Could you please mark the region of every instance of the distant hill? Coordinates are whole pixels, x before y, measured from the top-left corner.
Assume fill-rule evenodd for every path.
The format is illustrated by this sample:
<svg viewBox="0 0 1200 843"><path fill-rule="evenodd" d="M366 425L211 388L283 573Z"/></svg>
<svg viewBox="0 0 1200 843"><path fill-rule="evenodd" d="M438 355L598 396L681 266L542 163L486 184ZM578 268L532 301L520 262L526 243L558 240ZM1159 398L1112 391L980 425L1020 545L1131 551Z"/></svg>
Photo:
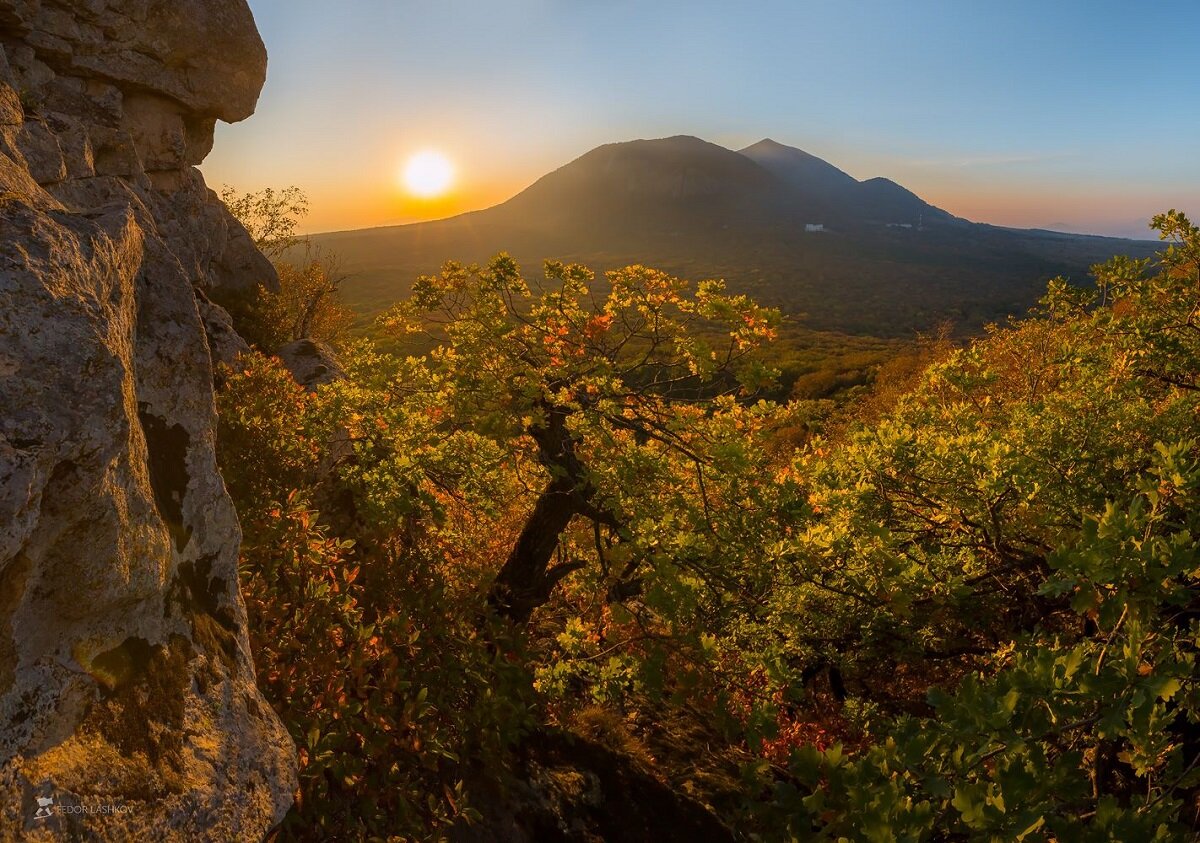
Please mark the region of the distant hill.
<svg viewBox="0 0 1200 843"><path fill-rule="evenodd" d="M833 197L855 190L859 182L851 176L825 161L802 150L781 144L771 139L765 139L740 150L740 154L755 162L787 183L793 188L811 196L824 198Z"/></svg>
<svg viewBox="0 0 1200 843"><path fill-rule="evenodd" d="M791 188L795 201L811 215L816 215L831 224L850 225L865 223L903 225L963 222L945 211L921 200L918 196L888 179L876 178L861 182L827 162L802 150L784 145L770 139L765 139L740 151L742 155L756 162Z"/></svg>
<svg viewBox="0 0 1200 843"><path fill-rule="evenodd" d="M1063 273L1082 280L1089 265L1117 254L1150 254L1153 243L989 226L957 218L885 177L860 181L819 158L768 139L736 152L691 136L604 144L543 177L511 199L494 207L434 222L315 235L318 245L337 252L352 277L345 287L350 304L367 318L406 294L415 276L435 272L446 259L480 262L502 250L510 252L535 276L545 257L582 262L602 271L637 262L652 265L696 280L713 276L798 316L808 327L882 336L904 336L948 319L965 331L1029 307L1044 290L1046 279Z"/></svg>

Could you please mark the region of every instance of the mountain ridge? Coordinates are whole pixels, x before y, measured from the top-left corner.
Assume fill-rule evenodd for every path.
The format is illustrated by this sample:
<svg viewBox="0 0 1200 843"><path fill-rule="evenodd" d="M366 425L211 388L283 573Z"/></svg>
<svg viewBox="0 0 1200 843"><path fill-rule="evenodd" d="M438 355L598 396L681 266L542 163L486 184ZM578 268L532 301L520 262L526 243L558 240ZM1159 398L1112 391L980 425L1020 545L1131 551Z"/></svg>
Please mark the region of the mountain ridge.
<svg viewBox="0 0 1200 843"><path fill-rule="evenodd" d="M1089 266L1121 252L1151 253L1150 243L1007 228L960 219L882 175L860 181L818 157L767 138L738 152L690 135L603 144L549 172L503 203L440 220L312 235L314 242L338 253L353 278L344 288L352 306L366 319L406 293L416 276L437 271L447 258L479 263L504 250L528 267L550 258L586 263L599 272L634 263L653 265L687 278L725 277L730 286L801 317L809 327L883 336L910 334L949 318L969 330L1032 306L1054 275L1083 276Z"/></svg>

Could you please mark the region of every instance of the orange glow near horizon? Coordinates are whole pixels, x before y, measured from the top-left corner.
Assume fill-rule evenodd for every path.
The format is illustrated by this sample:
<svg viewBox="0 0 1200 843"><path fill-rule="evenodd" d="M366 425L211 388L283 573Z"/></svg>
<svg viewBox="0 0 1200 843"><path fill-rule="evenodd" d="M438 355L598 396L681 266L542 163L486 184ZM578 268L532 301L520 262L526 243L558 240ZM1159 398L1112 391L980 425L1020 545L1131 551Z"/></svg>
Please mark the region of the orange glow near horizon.
<svg viewBox="0 0 1200 843"><path fill-rule="evenodd" d="M921 194L924 199L955 214L974 221L1021 228L1058 228L1064 230L1156 239L1148 224L1151 216L1164 210L1162 197L1151 190L1117 190L1106 186L1062 185L1043 186L1019 183L1005 186L987 185L967 187L938 184Z"/></svg>
<svg viewBox="0 0 1200 843"><path fill-rule="evenodd" d="M1063 222L1072 228L1116 231L1122 224L1148 221L1151 214L1161 211L1159 197L1138 193L1132 196L1110 195L1108 191L1024 191L1017 189L956 189L945 184L935 184L924 190L910 180L908 184L924 199L953 213L975 221L1018 227L1044 227ZM415 223L446 218L500 204L530 185L534 178L519 178L455 185L442 194L428 199L413 195L389 179L352 185L319 183L306 185L311 211L300 226L305 233L312 233ZM1147 228L1145 237L1154 236Z"/></svg>
<svg viewBox="0 0 1200 843"><path fill-rule="evenodd" d="M1017 14L1007 4L873 3L870 14L846 15L841 5L771 1L751 16L731 4L667 2L634 4L518 2L513 3L328 3L249 0L270 55L270 72L252 119L218 126L215 147L202 166L209 185L248 191L297 185L308 194L311 213L301 224L310 232L413 223L490 207L599 145L690 134L735 150L767 137L817 156L858 179L884 176L948 211L982 222L1040 226L1060 223L1083 232L1143 234L1148 216L1172 206L1193 212L1200 206L1200 159L1193 150L1200 112L1190 98L1161 81L1180 75L1180 56L1191 57L1200 4L1177 4L1188 11L1109 3L1102 13L1081 15L1077 4L1025 3ZM438 149L457 171L436 201L419 199L400 181L407 158L422 149Z"/></svg>
<svg viewBox="0 0 1200 843"><path fill-rule="evenodd" d="M499 150L475 147L462 139L463 132L435 125L423 128L422 137L403 137L399 126L379 131L381 139L368 156L330 156L319 162L295 161L282 154L258 168L245 156L232 156L220 167L217 154L204 168L211 185L229 184L244 192L297 183L307 194L311 211L299 224L303 234L427 222L491 207L510 199L546 174L587 151L587 142L564 140L561 149L524 148ZM1150 216L1169 207L1189 208L1188 195L1152 183L1135 187L1105 183L1087 174L1072 173L1044 176L1020 171L1024 165L966 167L944 162L874 154L832 143L812 144L787 138L859 179L881 176L891 178L931 203L970 220L1017 227L1057 227L1072 231L1123 236L1154 237L1146 226ZM453 181L437 196L418 196L408 188L404 176L409 161L422 150L437 150L453 168ZM726 148L739 149L755 138L733 134L710 139ZM305 178L294 178L292 167L304 172ZM224 133L244 130L240 127L223 127Z"/></svg>
<svg viewBox="0 0 1200 843"><path fill-rule="evenodd" d="M394 179L362 179L351 182L330 183L316 180L303 185L309 200L310 213L301 221L300 229L304 234L417 223L447 218L502 203L529 185L529 181L513 180L464 183L461 179L439 196L421 197L409 192L402 180L403 165Z"/></svg>

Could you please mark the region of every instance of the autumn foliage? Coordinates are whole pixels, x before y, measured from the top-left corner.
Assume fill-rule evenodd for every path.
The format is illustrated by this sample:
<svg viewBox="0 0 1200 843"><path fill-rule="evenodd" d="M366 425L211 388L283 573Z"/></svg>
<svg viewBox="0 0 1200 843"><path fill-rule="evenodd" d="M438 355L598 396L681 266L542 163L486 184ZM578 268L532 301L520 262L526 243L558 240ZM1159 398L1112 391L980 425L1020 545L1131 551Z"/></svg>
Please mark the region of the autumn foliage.
<svg viewBox="0 0 1200 843"><path fill-rule="evenodd" d="M449 264L385 317L382 332L422 336L424 355L394 358L363 342L347 356L348 379L306 394L274 362L255 356L230 375L221 400L222 462L245 529L243 581L262 684L302 749L302 788L288 833L309 839L436 838L454 825L486 822L480 778L503 785L520 742L542 729L604 726L665 781L686 782L750 840L1182 840L1200 826L1200 693L1194 676L1200 616L1196 538L1200 525L1200 231L1174 211L1154 220L1169 246L1156 262L1119 259L1095 268L1096 284L1081 288L1056 280L1038 310L959 349L942 340L916 367L906 363L855 407L814 400L762 401L779 315L714 283L690 284L641 266L596 279L585 268L551 262L535 285L504 255L483 268ZM702 777L647 747L687 715L704 732L690 766L742 764L738 803L707 798ZM637 737L621 723L652 723Z"/></svg>

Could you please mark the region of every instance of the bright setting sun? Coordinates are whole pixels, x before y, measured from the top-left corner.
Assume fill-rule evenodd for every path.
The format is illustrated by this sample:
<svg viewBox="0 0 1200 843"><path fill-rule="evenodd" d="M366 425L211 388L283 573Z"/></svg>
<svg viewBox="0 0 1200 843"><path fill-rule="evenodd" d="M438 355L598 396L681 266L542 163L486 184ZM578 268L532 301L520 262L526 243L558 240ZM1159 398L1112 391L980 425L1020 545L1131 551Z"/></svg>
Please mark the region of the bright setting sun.
<svg viewBox="0 0 1200 843"><path fill-rule="evenodd" d="M449 160L441 153L435 150L427 150L418 153L409 158L404 167L402 179L405 187L411 194L423 198L433 198L444 194L453 181L454 169Z"/></svg>

